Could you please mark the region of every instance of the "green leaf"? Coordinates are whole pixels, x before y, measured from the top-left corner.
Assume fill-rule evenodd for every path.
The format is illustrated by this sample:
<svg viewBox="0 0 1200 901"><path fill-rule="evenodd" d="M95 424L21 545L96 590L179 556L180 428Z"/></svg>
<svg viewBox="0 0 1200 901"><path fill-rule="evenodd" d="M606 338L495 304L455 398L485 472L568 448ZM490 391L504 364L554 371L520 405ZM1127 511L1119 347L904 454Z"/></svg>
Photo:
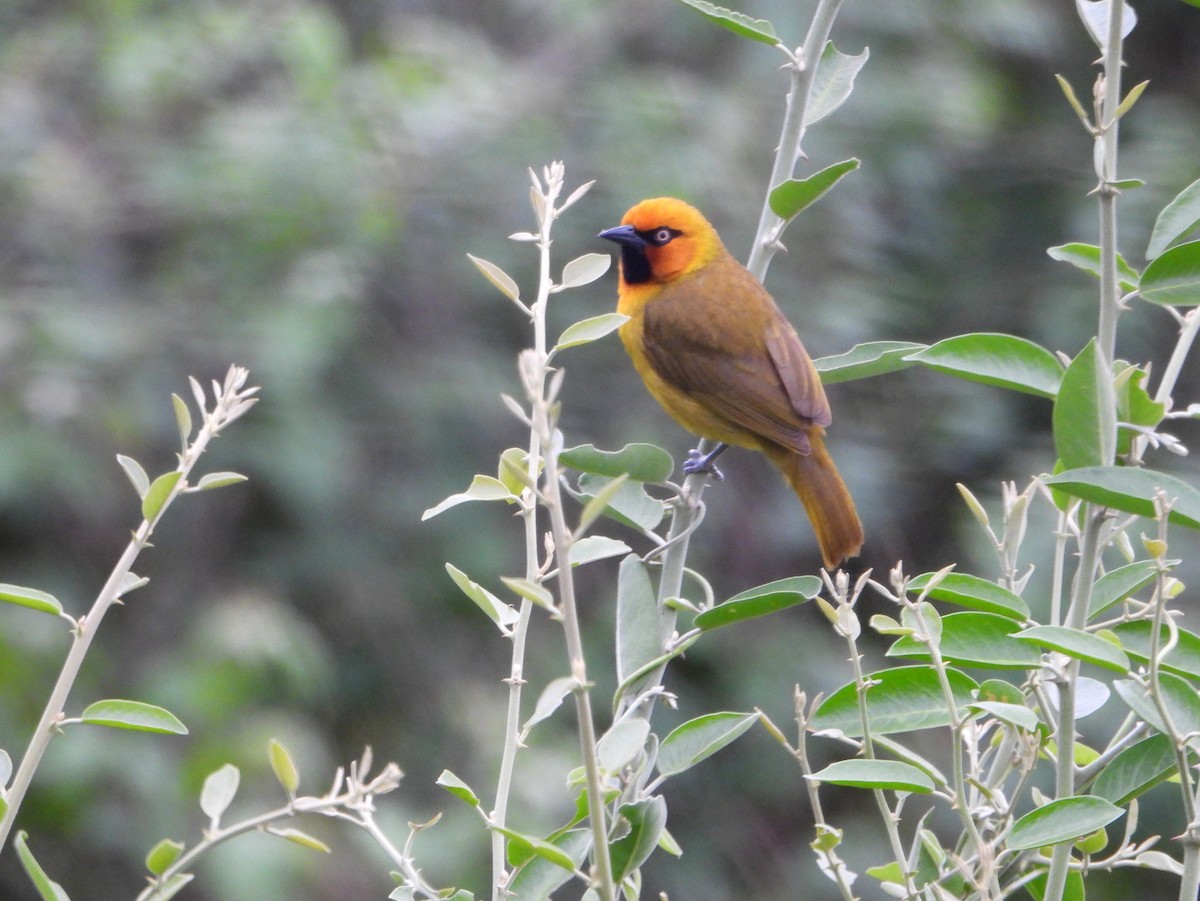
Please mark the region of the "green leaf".
<svg viewBox="0 0 1200 901"><path fill-rule="evenodd" d="M1122 750L1101 772L1091 788L1091 793L1123 807L1131 800L1164 781L1177 772L1178 761L1169 737L1162 734L1156 734Z"/></svg>
<svg viewBox="0 0 1200 901"><path fill-rule="evenodd" d="M1021 704L1016 704L992 701L979 701L971 704L970 708L990 715L1004 722L1015 726L1027 732L1032 732L1038 728L1039 720L1035 711Z"/></svg>
<svg viewBox="0 0 1200 901"><path fill-rule="evenodd" d="M1116 404L1110 368L1097 352L1094 337L1071 363L1064 374L1053 408L1053 431L1057 455L1066 469L1108 465L1115 456L1117 429L1115 412Z"/></svg>
<svg viewBox="0 0 1200 901"><path fill-rule="evenodd" d="M213 824L217 823L236 795L240 782L240 770L232 764L226 764L206 776L200 795L199 803L203 813L208 817Z"/></svg>
<svg viewBox="0 0 1200 901"><path fill-rule="evenodd" d="M1177 643L1161 662L1162 669L1190 678L1200 679L1200 635L1177 627ZM1143 663L1149 663L1153 623L1144 620L1116 624L1112 631L1118 636L1129 656ZM1160 627L1160 648L1167 645L1169 638L1169 629L1165 624Z"/></svg>
<svg viewBox="0 0 1200 901"><path fill-rule="evenodd" d="M576 529L577 534L587 530L608 507L609 503L627 481L628 476L622 475L612 479L600 477L592 477L583 492L588 499L584 505Z"/></svg>
<svg viewBox="0 0 1200 901"><path fill-rule="evenodd" d="M611 333L621 326L630 317L617 313L606 313L577 322L566 328L559 337L553 348L554 352L593 342Z"/></svg>
<svg viewBox="0 0 1200 901"><path fill-rule="evenodd" d="M851 94L856 77L869 58L869 50L865 47L861 54L854 56L841 53L831 42L827 42L823 50L813 83L810 89L804 117L805 127L815 124L837 110Z"/></svg>
<svg viewBox="0 0 1200 901"><path fill-rule="evenodd" d="M130 700L110 699L93 702L81 714L81 722L87 724L166 734L186 735L189 731L180 720L164 708L146 703Z"/></svg>
<svg viewBox="0 0 1200 901"><path fill-rule="evenodd" d="M790 220L796 216L830 190L843 176L859 168L861 161L853 158L829 166L803 179L789 179L781 183L771 190L769 197L770 208L781 219Z"/></svg>
<svg viewBox="0 0 1200 901"><path fill-rule="evenodd" d="M553 610L555 606L553 594L541 584L526 579L510 577L501 577L501 581L511 590L521 598L528 600L544 609Z"/></svg>
<svg viewBox="0 0 1200 901"><path fill-rule="evenodd" d="M576 541L571 545L569 553L569 561L571 566L579 566L596 561L626 554L630 552L630 548L625 542L600 535L591 535Z"/></svg>
<svg viewBox="0 0 1200 901"><path fill-rule="evenodd" d="M1019 688L1011 683L1000 679L987 679L980 683L976 696L980 702L998 702L1014 706L1023 706L1025 701L1024 696Z"/></svg>
<svg viewBox="0 0 1200 901"><path fill-rule="evenodd" d="M1130 366L1121 372L1114 381L1117 403L1117 416L1120 423L1155 428L1162 422L1167 411L1166 404L1153 400L1144 385L1149 373L1144 369ZM1134 439L1139 433L1123 424L1119 433L1117 455L1127 455Z"/></svg>
<svg viewBox="0 0 1200 901"><path fill-rule="evenodd" d="M899 761L855 759L835 762L809 777L814 780L840 785L871 789L880 789L921 793L931 793L935 787L933 781L918 768Z"/></svg>
<svg viewBox="0 0 1200 901"><path fill-rule="evenodd" d="M513 501L517 498L506 484L499 479L485 475L476 475L466 492L452 495L433 507L426 509L422 515L422 521L427 520L456 505L472 501L494 501L498 500Z"/></svg>
<svg viewBox="0 0 1200 901"><path fill-rule="evenodd" d="M297 767L290 753L283 744L274 738L270 738L268 745L268 757L272 770L278 781L288 795L293 796L298 789L300 781L300 775Z"/></svg>
<svg viewBox="0 0 1200 901"><path fill-rule="evenodd" d="M118 454L116 458L119 464L135 488L140 500L145 497L150 487L150 480L143 467L133 458Z"/></svg>
<svg viewBox="0 0 1200 901"><path fill-rule="evenodd" d="M300 830L290 827L271 827L266 830L272 834L307 848L325 853L331 853L331 848L324 842Z"/></svg>
<svg viewBox="0 0 1200 901"><path fill-rule="evenodd" d="M1200 529L1200 492L1178 478L1149 469L1109 466L1072 469L1045 478L1044 483L1073 496L1104 506L1150 518L1154 516L1153 496L1159 489L1175 502L1169 517L1172 523Z"/></svg>
<svg viewBox="0 0 1200 901"><path fill-rule="evenodd" d="M597 742L597 755L602 770L610 774L617 774L644 750L651 726L646 719L634 718L622 720L614 724Z"/></svg>
<svg viewBox="0 0 1200 901"><path fill-rule="evenodd" d="M1063 367L1052 353L1028 340L1005 334L975 333L946 339L905 358L938 371L966 379L1048 398L1055 396L1062 378Z"/></svg>
<svg viewBox="0 0 1200 901"><path fill-rule="evenodd" d="M1160 697L1178 734L1200 733L1200 697L1190 683L1170 673L1159 673ZM1126 704L1149 725L1158 731L1167 734L1167 728L1157 705L1142 686L1131 679L1114 681L1113 688Z"/></svg>
<svg viewBox="0 0 1200 901"><path fill-rule="evenodd" d="M1100 248L1094 245L1078 243L1072 243L1064 245L1048 248L1047 253L1053 260L1065 262L1099 277L1101 272ZM1117 258L1117 267L1119 282L1122 290L1127 293L1137 289L1140 276L1136 270L1118 253Z"/></svg>
<svg viewBox="0 0 1200 901"><path fill-rule="evenodd" d="M582 530L597 516L602 513L623 524L646 531L655 529L666 515L667 507L665 503L649 495L641 482L630 482L624 473L614 479L585 472L579 479L579 488L582 494L590 499L586 504L577 529Z"/></svg>
<svg viewBox="0 0 1200 901"><path fill-rule="evenodd" d="M1025 850L1075 840L1105 826L1124 814L1124 810L1102 798L1088 795L1081 795L1053 801L1024 815L1013 825L1007 845L1012 850Z"/></svg>
<svg viewBox="0 0 1200 901"><path fill-rule="evenodd" d="M720 712L704 715L688 721L673 730L663 741L657 757L657 768L662 775L667 776L683 772L725 747L753 726L760 718L759 713Z"/></svg>
<svg viewBox="0 0 1200 901"><path fill-rule="evenodd" d="M27 833L23 830L17 832L14 841L14 846L19 860L26 873L33 883L39 895L43 901L70 901L66 893L59 884L50 879L33 855L27 844Z"/></svg>
<svg viewBox="0 0 1200 901"><path fill-rule="evenodd" d="M647 569L637 555L631 553L621 561L618 573L617 600L616 669L618 679L622 684L640 669L663 653L659 636L660 625L656 597Z"/></svg>
<svg viewBox="0 0 1200 901"><path fill-rule="evenodd" d="M472 580L458 568L447 562L444 567L460 590L482 610L503 632L519 619L519 612L510 605L502 601L495 595Z"/></svg>
<svg viewBox="0 0 1200 901"><path fill-rule="evenodd" d="M744 37L774 46L780 43L770 22L764 19L755 19L746 15L714 4L705 0L679 0L698 12L710 21Z"/></svg>
<svg viewBox="0 0 1200 901"><path fill-rule="evenodd" d="M665 450L652 444L634 443L626 446L618 451L602 451L589 444L563 450L559 455L559 463L576 470L611 477L627 474L633 481L654 483L665 482L670 476L674 467L673 459Z"/></svg>
<svg viewBox="0 0 1200 901"><path fill-rule="evenodd" d="M246 481L248 480L246 476L235 472L212 472L201 477L196 486L196 490L201 491L210 490Z"/></svg>
<svg viewBox="0 0 1200 901"><path fill-rule="evenodd" d="M820 593L822 583L814 575L787 578L762 585L740 593L722 603L703 611L695 617L694 625L704 631L773 613L812 599Z"/></svg>
<svg viewBox="0 0 1200 901"><path fill-rule="evenodd" d="M1017 640L1028 642L1104 668L1123 673L1129 672L1130 662L1124 651L1114 643L1097 635L1063 626L1037 625L1023 631L1014 636Z"/></svg>
<svg viewBox="0 0 1200 901"><path fill-rule="evenodd" d="M574 690L578 683L574 677L558 677L549 682L538 697L534 711L524 725L523 730L527 731L553 714L561 705L563 700Z"/></svg>
<svg viewBox="0 0 1200 901"><path fill-rule="evenodd" d="M990 613L966 612L950 614L942 617L942 633L939 645L941 655L949 662L962 666L1021 669L1040 666L1041 656L1037 650L1010 637L1022 627L1014 619ZM886 656L929 659L929 649L924 643L906 635L898 639L886 652Z"/></svg>
<svg viewBox="0 0 1200 901"><path fill-rule="evenodd" d="M533 857L519 868L509 887L513 897L533 901L549 901L551 895L571 877L571 872L543 858ZM552 840L552 844L570 857L576 869L582 865L591 847L590 831L586 829L573 829L565 832Z"/></svg>
<svg viewBox="0 0 1200 901"><path fill-rule="evenodd" d="M564 266L560 282L557 286L557 290L564 290L583 286L592 282L604 275L610 267L612 258L607 254L593 252L584 254L571 260ZM629 317L620 316L620 321L615 323L614 328ZM608 314L609 318L620 314ZM584 323L576 323L577 326ZM599 319L605 317L595 317Z"/></svg>
<svg viewBox="0 0 1200 901"><path fill-rule="evenodd" d="M468 785L449 770L445 768L436 780L436 784L443 787L452 794L474 807L479 807L480 801L477 795Z"/></svg>
<svg viewBox="0 0 1200 901"><path fill-rule="evenodd" d="M1171 247L1152 261L1143 273L1140 283L1140 294L1144 300L1158 304L1190 306L1200 304L1200 240Z"/></svg>
<svg viewBox="0 0 1200 901"><path fill-rule="evenodd" d="M172 393L171 397L179 433L183 447L186 449L193 425L190 411L185 401L177 394Z"/></svg>
<svg viewBox="0 0 1200 901"><path fill-rule="evenodd" d="M508 853L510 864L519 865L535 856L545 860L563 869L574 872L575 862L571 856L550 842L503 827L492 825L490 829L505 836L508 840Z"/></svg>
<svg viewBox="0 0 1200 901"><path fill-rule="evenodd" d="M498 266L486 260L467 254L469 259L491 284L497 288L504 296L520 304L519 288L514 280Z"/></svg>
<svg viewBox="0 0 1200 901"><path fill-rule="evenodd" d="M868 679L874 684L866 692L866 704L872 732L881 735L945 726L951 722L951 712L947 709L936 671L927 666L913 666L888 669L871 674ZM849 737L861 737L862 729L854 682L849 682L824 700L809 723L813 731L837 730ZM956 715L961 715L974 700L972 693L978 684L959 670L948 668L946 673L956 708Z"/></svg>
<svg viewBox="0 0 1200 901"><path fill-rule="evenodd" d="M984 612L993 613L1023 621L1031 617L1028 606L1021 597L991 581L972 575L952 572L942 576L936 586L926 595L931 599ZM930 572L915 577L908 583L909 593L916 594L922 592L939 573Z"/></svg>
<svg viewBox="0 0 1200 901"><path fill-rule="evenodd" d="M178 471L173 471L161 475L153 481L142 500L142 515L145 520L152 521L160 514L180 480L182 473Z"/></svg>
<svg viewBox="0 0 1200 901"><path fill-rule="evenodd" d="M918 351L926 349L927 345L912 342L892 341L880 341L859 344L842 354L814 359L814 364L821 376L822 383L827 385L885 374L911 367L915 363L907 357Z"/></svg>
<svg viewBox="0 0 1200 901"><path fill-rule="evenodd" d="M528 462L529 456L527 450L511 446L501 453L498 461L497 478L508 490L514 497L519 496L526 487L535 487L535 479L530 475ZM544 464L539 460L536 472L540 473Z"/></svg>
<svg viewBox="0 0 1200 901"><path fill-rule="evenodd" d="M148 853L145 859L145 864L148 871L155 876L161 876L175 861L185 848L184 843L164 838L155 845Z"/></svg>
<svg viewBox="0 0 1200 901"><path fill-rule="evenodd" d="M1110 571L1094 583L1089 610L1089 619L1121 602L1154 581L1157 576L1157 564L1152 559L1134 562Z"/></svg>
<svg viewBox="0 0 1200 901"><path fill-rule="evenodd" d="M610 855L614 880L618 885L639 868L656 848L665 829L667 814L666 801L657 795L631 804L623 804L618 811L618 819L623 820L622 827L627 824L628 830L622 837L610 845Z"/></svg>
<svg viewBox="0 0 1200 901"><path fill-rule="evenodd" d="M1156 219L1145 255L1147 260L1152 260L1159 256L1170 244L1196 227L1200 222L1200 179L1185 188L1167 204ZM1200 6L1200 0L1191 0L1192 5Z"/></svg>
<svg viewBox="0 0 1200 901"><path fill-rule="evenodd" d="M0 602L6 602L58 616L64 615L62 605L54 596L38 590L9 584L0 583Z"/></svg>

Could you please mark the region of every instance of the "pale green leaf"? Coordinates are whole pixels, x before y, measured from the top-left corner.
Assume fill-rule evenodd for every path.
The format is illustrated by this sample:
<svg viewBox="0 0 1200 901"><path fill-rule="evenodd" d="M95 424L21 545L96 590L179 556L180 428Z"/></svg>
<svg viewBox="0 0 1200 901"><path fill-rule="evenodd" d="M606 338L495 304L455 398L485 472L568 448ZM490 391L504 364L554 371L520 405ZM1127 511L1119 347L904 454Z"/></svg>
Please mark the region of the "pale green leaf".
<svg viewBox="0 0 1200 901"><path fill-rule="evenodd" d="M178 471L172 471L157 477L151 484L142 500L142 514L144 519L148 521L154 521L162 511L182 477L182 473Z"/></svg>
<svg viewBox="0 0 1200 901"><path fill-rule="evenodd" d="M805 127L810 126L820 121L838 109L851 94L856 77L868 60L869 52L865 46L861 54L853 56L842 53L831 42L827 42L823 50L818 68L809 95L804 118Z"/></svg>
<svg viewBox="0 0 1200 901"><path fill-rule="evenodd" d="M135 488L140 500L145 497L150 487L150 480L143 467L132 457L118 454L116 458L119 464Z"/></svg>
<svg viewBox="0 0 1200 901"><path fill-rule="evenodd" d="M290 753L283 744L274 738L271 738L268 744L268 756L272 770L280 784L289 796L293 796L298 789L300 781L300 775L297 767Z"/></svg>
<svg viewBox="0 0 1200 901"><path fill-rule="evenodd" d="M698 12L710 21L727 29L743 37L772 45L776 45L780 43L770 22L764 19L756 19L738 12L714 4L705 0L679 0Z"/></svg>
<svg viewBox="0 0 1200 901"><path fill-rule="evenodd" d="M240 770L232 764L225 764L207 776L202 787L199 802L202 810L212 823L217 823L235 796L240 782Z"/></svg>
<svg viewBox="0 0 1200 901"><path fill-rule="evenodd" d="M563 290L579 287L591 283L605 274L611 266L611 258L608 254L596 253L586 253L569 261L563 268L562 276L557 288Z"/></svg>
<svg viewBox="0 0 1200 901"><path fill-rule="evenodd" d="M1195 228L1200 222L1200 179L1186 187L1167 204L1156 219L1145 255L1148 260L1154 260L1175 241ZM1200 5L1200 0L1196 0L1193 5Z"/></svg>
<svg viewBox="0 0 1200 901"><path fill-rule="evenodd" d="M118 699L108 699L92 703L82 713L80 719L83 724L96 725L157 733L185 735L189 732L182 722L171 713L162 707L138 701Z"/></svg>
<svg viewBox="0 0 1200 901"><path fill-rule="evenodd" d="M1018 851L1075 840L1105 826L1126 812L1103 798L1087 795L1080 795L1053 801L1024 815L1013 825L1008 842L1009 849Z"/></svg>
<svg viewBox="0 0 1200 901"><path fill-rule="evenodd" d="M484 475L476 475L467 491L458 494L452 495L433 507L426 509L422 515L422 521L427 520L454 506L471 501L494 501L498 500L513 501L517 498L505 483L495 477Z"/></svg>
<svg viewBox="0 0 1200 901"><path fill-rule="evenodd" d="M60 602L52 595L38 590L9 584L0 583L0 602L6 602L58 616L63 615L63 609Z"/></svg>
<svg viewBox="0 0 1200 901"><path fill-rule="evenodd" d="M927 774L912 765L897 761L856 759L837 761L808 777L817 781L860 788L892 790L919 793L931 793L935 785Z"/></svg>
<svg viewBox="0 0 1200 901"><path fill-rule="evenodd" d="M621 326L630 317L617 313L606 313L577 322L566 328L559 337L552 350L557 351L593 342L611 333Z"/></svg>
<svg viewBox="0 0 1200 901"><path fill-rule="evenodd" d="M740 736L755 724L761 718L758 713L721 712L704 715L688 721L676 728L664 738L657 757L657 768L662 775L672 775L685 771L723 748Z"/></svg>

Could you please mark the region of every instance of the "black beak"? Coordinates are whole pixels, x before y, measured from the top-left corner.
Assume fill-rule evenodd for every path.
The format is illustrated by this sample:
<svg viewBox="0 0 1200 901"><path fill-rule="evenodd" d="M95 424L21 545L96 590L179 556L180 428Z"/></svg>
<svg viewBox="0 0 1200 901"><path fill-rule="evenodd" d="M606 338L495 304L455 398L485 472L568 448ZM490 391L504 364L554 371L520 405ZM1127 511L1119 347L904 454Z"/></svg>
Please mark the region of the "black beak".
<svg viewBox="0 0 1200 901"><path fill-rule="evenodd" d="M647 246L647 242L643 239L631 225L622 225L601 231L597 236L625 246L640 248Z"/></svg>

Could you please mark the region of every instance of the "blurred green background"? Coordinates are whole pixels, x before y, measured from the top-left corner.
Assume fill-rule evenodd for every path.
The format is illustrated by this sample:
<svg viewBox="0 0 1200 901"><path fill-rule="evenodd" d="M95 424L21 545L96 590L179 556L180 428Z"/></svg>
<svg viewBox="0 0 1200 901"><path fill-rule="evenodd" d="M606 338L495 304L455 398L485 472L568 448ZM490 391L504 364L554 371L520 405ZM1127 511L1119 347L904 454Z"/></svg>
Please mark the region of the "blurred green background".
<svg viewBox="0 0 1200 901"><path fill-rule="evenodd" d="M482 891L488 874L488 843L475 817L432 783L448 767L490 797L502 720L509 646L446 578L446 559L490 586L520 570L520 525L496 505L463 506L422 525L420 514L525 439L497 395L518 390L514 356L530 340L519 314L469 266L468 251L494 261L531 287L536 257L506 235L532 227L526 168L565 159L570 187L595 178L597 187L557 225L556 266L585 251L612 251L593 237L640 197L675 193L700 205L743 259L760 208L786 91L777 52L722 31L669 0L269 0L16 2L0 7L0 581L50 590L76 615L85 609L138 521L136 498L113 456L128 453L155 473L172 467L177 438L168 395L246 365L263 401L216 443L203 468L241 470L250 483L186 499L171 511L136 570L152 581L107 619L71 703L127 696L167 706L191 727L186 739L75 729L54 743L19 819L42 863L75 899L131 898L140 889L143 853L163 835L193 843L204 823L194 800L205 774L229 761L244 772L234 816L280 802L264 753L270 735L291 748L313 793L367 744L408 773L382 814L395 837L444 809L447 818L416 847L429 879ZM847 3L833 32L843 52L872 51L848 104L809 133L800 175L853 155L864 165L791 227L767 283L817 357L875 339L931 341L967 331L1008 331L1074 354L1095 328L1095 283L1044 255L1046 246L1096 237L1090 144L1052 78L1061 72L1089 97L1096 52L1066 1ZM994 510L1001 480L1023 481L1053 465L1048 403L918 371L832 387L831 447L861 509L869 540L860 563L884 574L900 559L913 574L959 560L960 570L991 574L993 562L953 485L964 481ZM758 731L669 785L670 824L685 857L656 856L646 870L646 889L684 899L828 897L808 847L812 825L795 764ZM1144 0L1128 49L1127 84L1150 78L1151 87L1123 126L1122 174L1148 180L1121 204L1122 251L1137 266L1157 209L1200 174L1200 11L1173 0ZM814 607L712 636L682 661L667 685L681 697L665 724L710 710L764 708L781 726L790 723L792 685L825 692L850 679L843 652ZM820 566L801 508L762 459L731 453L690 558L723 595ZM322 821L300 825L334 845L329 858L267 836L249 836L210 855L183 898L382 899L390 889L385 857L353 829ZM659 442L680 458L691 442L646 396L615 338L565 355L567 443ZM0 611L0 744L18 759L68 643L61 623L12 607ZM514 810L520 828L545 833L566 816L574 740L565 710L523 757ZM614 561L581 572L599 710L610 694ZM857 871L880 861L884 834L853 793L832 796L827 817L853 831L846 857ZM1162 311L1136 306L1122 320L1121 355L1164 363L1175 329ZM614 306L615 276L554 298L551 331ZM799 44L812 4L750 0L740 6ZM530 690L567 669L558 631L537 623ZM1172 790L1163 786L1143 806L1169 837L1182 828ZM35 897L9 850L0 857L0 898ZM1180 400L1191 401L1197 367L1189 364ZM1044 565L1028 596L1045 605ZM1102 882L1124 898L1132 876ZM1195 466L1172 457L1159 465L1186 474Z"/></svg>

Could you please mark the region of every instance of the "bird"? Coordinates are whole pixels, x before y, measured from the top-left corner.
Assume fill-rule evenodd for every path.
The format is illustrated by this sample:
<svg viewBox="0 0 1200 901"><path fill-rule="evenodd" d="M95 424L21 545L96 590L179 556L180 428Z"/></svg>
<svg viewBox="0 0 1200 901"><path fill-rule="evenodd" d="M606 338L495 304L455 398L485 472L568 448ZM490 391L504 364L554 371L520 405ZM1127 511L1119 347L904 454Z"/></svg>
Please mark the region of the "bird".
<svg viewBox="0 0 1200 901"><path fill-rule="evenodd" d="M796 332L762 284L728 252L712 224L694 206L670 196L642 200L627 211L620 224L597 235L620 246L617 312L629 318L619 327L619 337L650 394L685 430L718 443L707 455L692 450L683 472L713 472L715 459L730 445L761 451L782 473L803 504L814 529L825 567L832 570L859 553L865 537L855 504L825 445L824 435L833 418L819 374Z"/></svg>

